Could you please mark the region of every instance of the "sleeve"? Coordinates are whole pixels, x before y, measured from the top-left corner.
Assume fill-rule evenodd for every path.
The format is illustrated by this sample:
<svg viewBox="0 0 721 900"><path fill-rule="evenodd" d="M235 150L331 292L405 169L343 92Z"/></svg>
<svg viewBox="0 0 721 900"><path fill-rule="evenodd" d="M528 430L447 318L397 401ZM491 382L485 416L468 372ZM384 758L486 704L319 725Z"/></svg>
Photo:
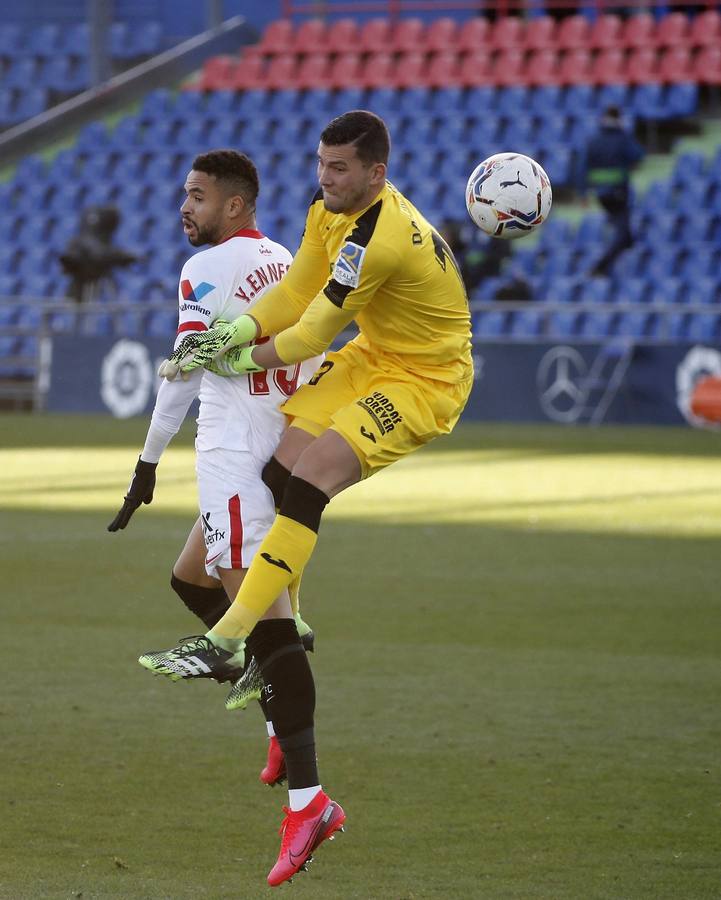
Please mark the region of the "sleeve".
<svg viewBox="0 0 721 900"><path fill-rule="evenodd" d="M157 463L172 438L178 431L194 399L198 396L203 370L199 369L190 373L189 380L176 379L172 383L163 379L159 389L141 457L143 461Z"/></svg>
<svg viewBox="0 0 721 900"><path fill-rule="evenodd" d="M318 222L319 211L316 207L317 193L306 220L306 225L301 244L287 272L279 284L266 292L260 300L249 310L249 314L259 323L261 337L278 334L298 321L326 281L329 262L327 251L320 237Z"/></svg>
<svg viewBox="0 0 721 900"><path fill-rule="evenodd" d="M188 333L208 330L219 316L225 294L224 286L219 282L219 272L212 273L209 263L203 252L187 260L182 269L178 288L179 320L175 348Z"/></svg>
<svg viewBox="0 0 721 900"><path fill-rule="evenodd" d="M282 332L276 337L275 348L279 357L289 364L302 361L325 351L338 333L351 322L372 299L380 287L398 267L400 259L396 250L386 241L372 240L381 206L380 200L358 219L354 230L339 252L330 277L322 290L318 293L295 325Z"/></svg>

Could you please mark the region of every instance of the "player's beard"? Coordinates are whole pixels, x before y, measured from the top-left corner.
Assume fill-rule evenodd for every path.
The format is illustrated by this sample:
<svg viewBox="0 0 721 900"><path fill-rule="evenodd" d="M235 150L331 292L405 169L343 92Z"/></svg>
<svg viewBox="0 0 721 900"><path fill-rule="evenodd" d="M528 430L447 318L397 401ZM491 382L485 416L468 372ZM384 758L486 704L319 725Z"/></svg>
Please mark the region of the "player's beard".
<svg viewBox="0 0 721 900"><path fill-rule="evenodd" d="M213 245L218 242L219 230L217 224L209 224L202 227L198 226L192 219L187 219L183 222L192 226L195 231L194 235L190 234L186 234L187 239L192 246L197 247L208 245Z"/></svg>
<svg viewBox="0 0 721 900"><path fill-rule="evenodd" d="M367 191L367 185L354 191L348 191L342 196L334 194L329 198L326 198L325 191L323 196L324 208L328 211L338 214L346 213L347 211L356 209L360 206L366 195Z"/></svg>

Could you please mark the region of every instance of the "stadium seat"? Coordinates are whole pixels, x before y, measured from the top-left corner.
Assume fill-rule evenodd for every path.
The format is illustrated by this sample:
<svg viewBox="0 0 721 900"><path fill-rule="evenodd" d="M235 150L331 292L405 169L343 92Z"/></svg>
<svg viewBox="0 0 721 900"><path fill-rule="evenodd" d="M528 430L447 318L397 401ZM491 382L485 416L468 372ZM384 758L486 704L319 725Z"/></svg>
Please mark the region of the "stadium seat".
<svg viewBox="0 0 721 900"><path fill-rule="evenodd" d="M556 22L551 16L543 15L528 20L525 29L523 37L523 46L527 51L542 50L556 50Z"/></svg>
<svg viewBox="0 0 721 900"><path fill-rule="evenodd" d="M525 85L527 81L524 66L525 55L523 50L518 47L512 47L501 50L493 56L491 63L491 78L493 83L501 87L517 85Z"/></svg>
<svg viewBox="0 0 721 900"><path fill-rule="evenodd" d="M551 337L560 337L562 338L576 336L580 333L580 328L582 319L582 315L577 311L570 311L556 311L552 312L549 318L549 331Z"/></svg>
<svg viewBox="0 0 721 900"><path fill-rule="evenodd" d="M592 25L588 38L588 47L598 50L619 48L622 44L622 21L619 16L612 14L601 14Z"/></svg>
<svg viewBox="0 0 721 900"><path fill-rule="evenodd" d="M493 83L491 73L491 55L487 49L479 49L463 55L458 71L458 81L460 85L470 88L486 86Z"/></svg>
<svg viewBox="0 0 721 900"><path fill-rule="evenodd" d="M566 85L591 84L591 66L592 60L591 53L584 48L570 50L562 55L558 69L558 78L560 84Z"/></svg>
<svg viewBox="0 0 721 900"><path fill-rule="evenodd" d="M205 61L199 79L192 84L192 88L201 91L213 91L229 89L235 85L235 72L240 60L234 56L216 56Z"/></svg>
<svg viewBox="0 0 721 900"><path fill-rule="evenodd" d="M301 62L294 76L293 81L294 85L301 89L311 89L323 87L328 85L328 81L330 62L330 56L324 52L322 53L312 53L303 57Z"/></svg>
<svg viewBox="0 0 721 900"><path fill-rule="evenodd" d="M455 19L448 17L440 17L432 21L427 25L425 33L423 49L430 53L449 52L454 52L458 49L457 44L459 26Z"/></svg>
<svg viewBox="0 0 721 900"><path fill-rule="evenodd" d="M664 119L666 107L663 94L663 86L657 82L650 81L645 83L638 84L633 91L630 105L630 111L641 119Z"/></svg>
<svg viewBox="0 0 721 900"><path fill-rule="evenodd" d="M693 47L697 47L718 46L721 42L721 13L716 9L708 9L696 14L691 21L688 38L688 43Z"/></svg>
<svg viewBox="0 0 721 900"><path fill-rule="evenodd" d="M453 52L444 51L431 54L428 64L421 76L422 83L431 87L441 88L461 85L459 57Z"/></svg>
<svg viewBox="0 0 721 900"><path fill-rule="evenodd" d="M247 91L264 86L266 82L265 77L266 65L263 57L257 56L253 56L247 57L245 56L240 59L232 73L230 82L224 86L234 90L242 90Z"/></svg>
<svg viewBox="0 0 721 900"><path fill-rule="evenodd" d="M289 53L281 55L277 55L271 58L264 76L263 81L264 86L270 89L279 89L292 86L295 82L297 76L298 64L298 59L294 54Z"/></svg>
<svg viewBox="0 0 721 900"><path fill-rule="evenodd" d="M688 338L692 341L715 342L719 339L719 326L720 320L718 315L702 313L698 313L691 316L686 333Z"/></svg>
<svg viewBox="0 0 721 900"><path fill-rule="evenodd" d="M458 35L456 49L461 53L468 53L482 50L488 46L491 27L489 20L487 18L478 16L467 20L461 24Z"/></svg>
<svg viewBox="0 0 721 900"><path fill-rule="evenodd" d="M392 87L394 83L393 77L394 59L392 54L387 52L376 52L368 55L364 61L359 76L359 84L365 88L371 88Z"/></svg>
<svg viewBox="0 0 721 900"><path fill-rule="evenodd" d="M260 53L266 55L284 54L288 52L293 42L293 26L290 19L280 19L270 22L266 27L260 41L256 46Z"/></svg>
<svg viewBox="0 0 721 900"><path fill-rule="evenodd" d="M659 79L658 60L655 49L648 48L639 48L631 51L627 60L625 68L625 80L632 84L641 84L655 81Z"/></svg>
<svg viewBox="0 0 721 900"><path fill-rule="evenodd" d="M657 24L655 38L655 42L658 47L665 48L679 48L687 46L690 28L688 18L684 13L678 12L671 12L661 17Z"/></svg>
<svg viewBox="0 0 721 900"><path fill-rule="evenodd" d="M653 46L655 41L656 27L655 19L648 13L639 13L628 18L623 26L619 44L623 47L628 48L642 48Z"/></svg>
<svg viewBox="0 0 721 900"><path fill-rule="evenodd" d="M298 27L293 37L292 45L286 48L286 52L291 50L304 55L328 52L327 41L327 27L323 19L311 18L303 21Z"/></svg>
<svg viewBox="0 0 721 900"><path fill-rule="evenodd" d="M594 58L591 65L590 76L592 83L599 85L622 83L626 80L625 65L625 56L621 49L615 47L601 50Z"/></svg>
<svg viewBox="0 0 721 900"><path fill-rule="evenodd" d="M559 84L560 76L558 58L554 50L550 49L539 49L531 52L528 57L525 69L527 83L534 86L551 86Z"/></svg>
<svg viewBox="0 0 721 900"><path fill-rule="evenodd" d="M693 73L690 50L686 47L678 46L673 48L669 47L662 51L660 56L658 72L660 80L665 83L687 82L693 80Z"/></svg>
<svg viewBox="0 0 721 900"><path fill-rule="evenodd" d="M680 82L669 85L666 93L665 102L666 109L670 118L677 117L684 117L694 115L698 108L698 85L692 81Z"/></svg>
<svg viewBox="0 0 721 900"><path fill-rule="evenodd" d="M395 25L392 30L390 46L388 49L398 53L416 53L424 50L424 35L425 27L423 21L418 18L402 18Z"/></svg>
<svg viewBox="0 0 721 900"><path fill-rule="evenodd" d="M489 37L491 48L501 51L508 50L512 48L520 48L523 46L524 30L524 20L517 16L499 16L492 25Z"/></svg>
<svg viewBox="0 0 721 900"><path fill-rule="evenodd" d="M426 72L426 57L424 53L418 52L402 52L396 57L393 64L391 77L393 86L397 88L408 88L420 83Z"/></svg>
<svg viewBox="0 0 721 900"><path fill-rule="evenodd" d="M564 18L559 22L556 33L556 48L563 51L581 49L586 49L588 46L590 31L590 20L583 15L575 14Z"/></svg>
<svg viewBox="0 0 721 900"><path fill-rule="evenodd" d="M361 54L352 52L345 52L338 55L331 64L327 77L327 83L328 87L335 89L353 88L358 82L362 65Z"/></svg>
<svg viewBox="0 0 721 900"><path fill-rule="evenodd" d="M351 18L341 18L329 25L326 40L326 50L332 53L342 54L357 51L359 38L359 27L355 20Z"/></svg>
<svg viewBox="0 0 721 900"><path fill-rule="evenodd" d="M721 86L721 47L715 44L703 47L695 57L693 61L692 71L694 80L701 84L717 86Z"/></svg>
<svg viewBox="0 0 721 900"><path fill-rule="evenodd" d="M389 20L385 18L374 18L369 20L362 26L359 37L358 50L365 53L387 53L391 42L391 24Z"/></svg>

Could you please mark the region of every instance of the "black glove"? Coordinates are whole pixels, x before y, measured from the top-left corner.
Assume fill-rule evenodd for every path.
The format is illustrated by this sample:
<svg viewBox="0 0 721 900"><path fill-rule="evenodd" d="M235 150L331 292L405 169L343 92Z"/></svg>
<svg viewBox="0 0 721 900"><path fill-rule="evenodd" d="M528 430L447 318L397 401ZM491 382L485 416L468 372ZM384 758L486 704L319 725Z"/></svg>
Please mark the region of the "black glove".
<svg viewBox="0 0 721 900"><path fill-rule="evenodd" d="M128 491L125 496L123 505L112 522L107 527L108 531L113 532L125 528L134 512L142 503L150 504L153 498L153 494L156 481L156 473L157 463L146 462L139 458Z"/></svg>

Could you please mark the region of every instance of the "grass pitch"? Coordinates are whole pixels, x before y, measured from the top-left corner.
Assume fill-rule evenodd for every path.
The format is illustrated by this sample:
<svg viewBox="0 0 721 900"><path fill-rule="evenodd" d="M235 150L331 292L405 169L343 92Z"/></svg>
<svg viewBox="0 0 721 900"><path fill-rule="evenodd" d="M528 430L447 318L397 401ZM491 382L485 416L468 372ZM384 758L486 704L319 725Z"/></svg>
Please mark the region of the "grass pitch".
<svg viewBox="0 0 721 900"><path fill-rule="evenodd" d="M317 631L318 745L323 784L348 811L348 832L320 849L312 867L281 890L300 899L420 900L424 898L569 898L717 898L721 895L719 721L721 687L719 558L721 474L718 436L686 430L588 430L469 426L333 501L322 525L319 546L304 582L304 614ZM191 429L184 431L162 460L154 504L138 511L125 532L110 534L104 529L121 503L147 423L94 418L4 415L0 420L0 514L2 545L3 688L0 703L0 898L183 900L268 897L265 876L276 857L283 791L259 784L266 742L259 711L224 712L224 689L208 683L176 684L153 678L135 662L141 650L167 646L198 627L168 588L169 572L196 513Z"/></svg>

